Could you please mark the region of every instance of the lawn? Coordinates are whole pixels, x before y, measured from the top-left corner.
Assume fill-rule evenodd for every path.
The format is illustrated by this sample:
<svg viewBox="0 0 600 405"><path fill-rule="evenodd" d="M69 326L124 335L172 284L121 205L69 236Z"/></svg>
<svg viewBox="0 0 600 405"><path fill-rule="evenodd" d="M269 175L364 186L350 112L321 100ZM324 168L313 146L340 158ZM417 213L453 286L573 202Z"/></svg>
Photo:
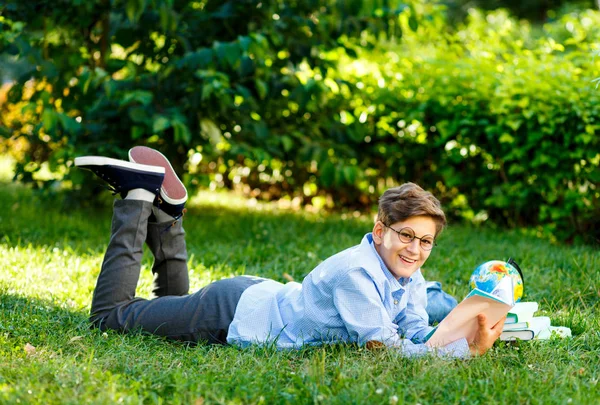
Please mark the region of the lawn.
<svg viewBox="0 0 600 405"><path fill-rule="evenodd" d="M270 347L241 350L234 347L190 347L145 335L125 335L89 329L87 318L92 292L109 236L111 208L87 208L66 211L50 199L40 200L27 188L10 184L4 178L0 188L0 403L119 403L130 404L179 403L190 404L225 403L384 403L576 403L600 403L600 331L598 304L600 300L600 253L597 247L554 245L527 231L510 231L450 225L423 270L427 278L441 281L447 291L461 298L468 292L467 281L472 270L483 261L515 257L525 271L527 300L539 301L542 314L550 316L553 324L571 327L574 336L570 339L526 342L511 345L499 343L483 357L465 361L445 360L433 357L406 359L393 350L368 351L360 347L340 345L291 351L278 351ZM341 249L357 244L373 224L369 214L361 217L282 211L261 204L249 207L245 201L221 194L202 194L192 200L184 222L187 234L192 291L213 280L239 274L256 274L285 281L286 273L299 280L322 260ZM146 252L139 296L149 296L151 286L151 257Z"/></svg>

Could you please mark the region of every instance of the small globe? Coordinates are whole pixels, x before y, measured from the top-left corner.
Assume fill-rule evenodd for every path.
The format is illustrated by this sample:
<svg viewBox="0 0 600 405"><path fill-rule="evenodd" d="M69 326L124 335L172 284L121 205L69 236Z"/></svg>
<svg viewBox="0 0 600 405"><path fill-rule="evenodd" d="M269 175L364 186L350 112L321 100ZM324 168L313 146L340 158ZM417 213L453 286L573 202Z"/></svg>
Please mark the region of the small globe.
<svg viewBox="0 0 600 405"><path fill-rule="evenodd" d="M517 269L509 263L502 261L495 260L486 262L477 267L470 277L469 284L471 289L477 288L486 292L491 293L501 280L505 277L511 277L513 281L513 288L514 302L519 302L523 296L523 280Z"/></svg>

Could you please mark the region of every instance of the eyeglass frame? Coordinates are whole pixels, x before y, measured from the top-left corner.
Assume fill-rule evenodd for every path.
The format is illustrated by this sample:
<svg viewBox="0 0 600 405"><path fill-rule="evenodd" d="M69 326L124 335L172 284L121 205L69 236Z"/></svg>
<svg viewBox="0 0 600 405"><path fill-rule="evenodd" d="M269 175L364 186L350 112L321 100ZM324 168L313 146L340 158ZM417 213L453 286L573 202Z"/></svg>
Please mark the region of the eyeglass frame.
<svg viewBox="0 0 600 405"><path fill-rule="evenodd" d="M413 229L409 227L404 227L399 230L397 230L388 225L381 221L381 222L385 227L390 229L396 233L400 242L404 244L408 244L412 243L415 239L419 239L419 244L420 248L424 251L431 251L437 244L435 236L428 234L418 237ZM408 242L405 242L401 240L400 232L405 229L409 229L412 231L413 235L412 239ZM433 238L433 242L430 249L425 249L422 244L423 238L427 236L432 236Z"/></svg>

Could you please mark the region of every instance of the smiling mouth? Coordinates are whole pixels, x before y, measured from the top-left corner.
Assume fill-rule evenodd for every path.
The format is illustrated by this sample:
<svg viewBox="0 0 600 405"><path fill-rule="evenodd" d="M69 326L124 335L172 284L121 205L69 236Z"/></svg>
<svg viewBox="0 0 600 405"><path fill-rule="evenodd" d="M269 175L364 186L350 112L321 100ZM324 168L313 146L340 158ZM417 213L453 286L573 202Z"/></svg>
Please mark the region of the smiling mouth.
<svg viewBox="0 0 600 405"><path fill-rule="evenodd" d="M399 255L400 259L404 262L408 264L413 264L417 262L417 260L411 259L401 255Z"/></svg>

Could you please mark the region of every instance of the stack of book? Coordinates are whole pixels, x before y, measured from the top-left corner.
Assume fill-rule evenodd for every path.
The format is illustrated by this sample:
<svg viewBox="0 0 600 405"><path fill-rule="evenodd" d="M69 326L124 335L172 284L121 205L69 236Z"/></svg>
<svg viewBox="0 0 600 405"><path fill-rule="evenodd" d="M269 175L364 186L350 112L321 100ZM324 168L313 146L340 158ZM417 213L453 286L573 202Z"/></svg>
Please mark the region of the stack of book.
<svg viewBox="0 0 600 405"><path fill-rule="evenodd" d="M548 339L553 336L564 337L572 335L569 328L551 326L549 317L540 316L536 317L535 314L538 310L538 302L524 302L514 303L512 292L513 288L510 277L505 277L491 293L475 288L434 328L430 332L424 339L427 345L431 347L442 347L461 338L466 338L470 343L474 340L478 332L479 326L477 318L479 314L485 314L489 325L494 325L505 316L507 316L500 339L507 341L517 340Z"/></svg>
<svg viewBox="0 0 600 405"><path fill-rule="evenodd" d="M562 337L571 336L571 332L569 328L552 326L550 318L546 316L535 316L535 313L539 310L538 302L517 302L513 308L509 310L500 339L505 341L524 340L540 340L549 339L553 334Z"/></svg>

